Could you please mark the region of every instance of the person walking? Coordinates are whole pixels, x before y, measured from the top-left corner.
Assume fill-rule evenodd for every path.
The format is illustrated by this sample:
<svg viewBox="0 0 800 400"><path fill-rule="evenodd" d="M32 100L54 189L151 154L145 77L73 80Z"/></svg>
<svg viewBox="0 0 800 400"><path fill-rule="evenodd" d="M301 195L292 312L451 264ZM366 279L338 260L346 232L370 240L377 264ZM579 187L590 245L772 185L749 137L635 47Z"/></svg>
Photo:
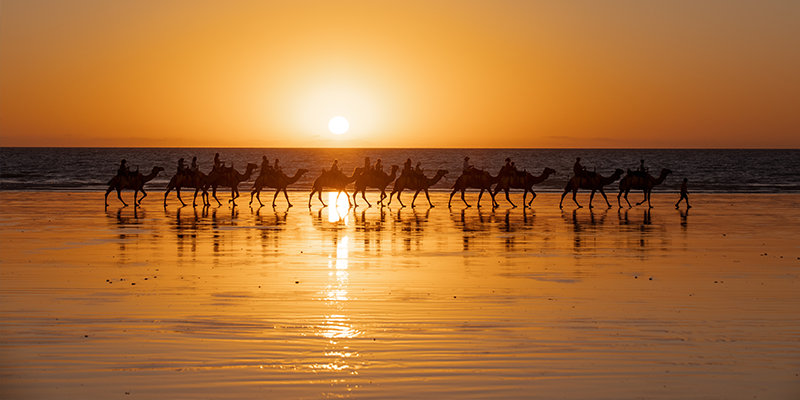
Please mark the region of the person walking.
<svg viewBox="0 0 800 400"><path fill-rule="evenodd" d="M685 200L687 207L687 209L692 207L689 203L687 185L688 179L684 178L681 184L680 189L680 198L674 207L678 208L681 201Z"/></svg>

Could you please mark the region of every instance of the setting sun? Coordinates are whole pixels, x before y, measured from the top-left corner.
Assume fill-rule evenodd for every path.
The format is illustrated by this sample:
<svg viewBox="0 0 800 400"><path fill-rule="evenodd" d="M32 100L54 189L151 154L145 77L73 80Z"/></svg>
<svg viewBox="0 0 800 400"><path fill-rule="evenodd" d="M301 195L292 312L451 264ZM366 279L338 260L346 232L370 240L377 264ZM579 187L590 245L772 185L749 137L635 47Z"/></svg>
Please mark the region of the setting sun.
<svg viewBox="0 0 800 400"><path fill-rule="evenodd" d="M328 126L330 131L335 134L343 134L349 130L349 122L345 118L340 116L336 116L330 120Z"/></svg>

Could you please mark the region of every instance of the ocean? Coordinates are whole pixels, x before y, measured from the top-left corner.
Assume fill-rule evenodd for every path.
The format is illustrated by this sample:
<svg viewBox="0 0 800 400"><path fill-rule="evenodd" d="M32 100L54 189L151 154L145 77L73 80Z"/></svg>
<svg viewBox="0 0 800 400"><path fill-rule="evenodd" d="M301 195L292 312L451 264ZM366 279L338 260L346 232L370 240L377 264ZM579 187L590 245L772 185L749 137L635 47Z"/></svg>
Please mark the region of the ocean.
<svg viewBox="0 0 800 400"><path fill-rule="evenodd" d="M210 172L214 155L218 151L221 159L241 172L249 162L259 164L264 154L273 162L278 157L284 172L291 176L299 167L310 170L289 190L302 191L309 190L315 178L337 158L342 171L349 175L355 167L362 166L366 156L373 162L380 157L387 172L392 164L401 165L409 157L415 164L419 161L429 177L439 169L446 169L450 173L431 189L447 192L460 174L464 157L469 155L472 166L497 174L507 156L515 161L517 168L538 175L547 167L555 169L557 173L533 188L538 192L561 192L571 176L575 158L580 156L582 165L603 175L611 175L616 168L635 169L643 158L652 175L657 175L663 167L674 171L654 192L676 192L683 178L688 178L690 193L800 193L800 149L771 150L755 149L380 149L202 148L28 148L0 147L0 190L23 191L69 190L74 191L105 191L109 180L114 176L121 159L128 159L128 165L147 173L156 165L166 169L145 186L148 191L164 190L176 169L178 159L182 157L188 164L195 155L202 171ZM614 194L618 186L612 183L607 191ZM244 182L239 189L246 190L252 186Z"/></svg>

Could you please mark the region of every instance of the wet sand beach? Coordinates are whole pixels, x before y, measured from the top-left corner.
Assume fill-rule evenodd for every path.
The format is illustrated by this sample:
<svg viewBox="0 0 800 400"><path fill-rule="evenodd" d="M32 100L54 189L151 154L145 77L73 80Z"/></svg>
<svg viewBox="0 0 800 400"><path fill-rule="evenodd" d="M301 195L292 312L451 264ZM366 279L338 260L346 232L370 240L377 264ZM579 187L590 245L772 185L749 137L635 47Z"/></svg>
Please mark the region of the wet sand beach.
<svg viewBox="0 0 800 400"><path fill-rule="evenodd" d="M139 208L123 207L112 194L105 210L102 192L0 192L0 395L3 399L302 398L352 397L356 398L781 399L800 398L800 195L691 195L692 209L674 209L678 194L653 194L653 209L631 208L606 208L601 197L595 198L596 209L575 208L568 196L559 210L560 194L539 194L531 209L514 208L498 196L502 208L465 208L457 196L448 209L448 193L432 193L433 209L420 196L416 207L324 208L316 201L307 209L308 192L290 192L294 208L279 197L278 207L250 207L243 197L237 207L181 207L173 196L167 209L156 191ZM587 206L588 194L581 193L578 201ZM466 197L473 206L478 195L473 192ZM378 194L367 193L373 204ZM511 198L520 205L522 194Z"/></svg>

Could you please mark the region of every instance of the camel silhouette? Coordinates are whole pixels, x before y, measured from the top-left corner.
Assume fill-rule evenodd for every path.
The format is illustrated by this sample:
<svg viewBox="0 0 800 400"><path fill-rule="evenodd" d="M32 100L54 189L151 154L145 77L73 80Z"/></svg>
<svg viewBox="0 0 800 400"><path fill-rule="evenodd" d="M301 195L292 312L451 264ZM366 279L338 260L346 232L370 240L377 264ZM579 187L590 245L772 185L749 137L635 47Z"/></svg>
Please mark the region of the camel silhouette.
<svg viewBox="0 0 800 400"><path fill-rule="evenodd" d="M265 175L260 175L255 182L251 194L250 204L252 204L254 195L262 207L263 205L260 199L260 193L263 187L275 188L276 190L273 199L272 205L275 206L276 198L282 190L284 194L289 207L292 207L286 190L289 185L293 184L309 171L305 169L298 169L296 173L291 177L288 176L280 171L273 171Z"/></svg>
<svg viewBox="0 0 800 400"><path fill-rule="evenodd" d="M505 191L505 196L508 202L516 209L516 205L510 200L509 193L509 189L524 189L523 200L523 207L530 207L537 194L533 190L533 185L538 184L546 180L551 174L555 174L556 170L549 168L544 168L543 173L539 176L535 176L527 172L522 176L509 175L501 176L497 185L494 190L494 196L501 190ZM525 202L528 191L532 194L531 200L526 204Z"/></svg>
<svg viewBox="0 0 800 400"><path fill-rule="evenodd" d="M177 197L183 206L187 206L181 197L181 188L186 187L195 189L193 200L193 206L196 207L196 198L199 191L204 190L202 197L205 206L207 194L204 189L205 185L209 179L209 176L200 171L181 174L177 173L171 178L164 195L164 206L167 207L167 199L170 192L173 188L176 190Z"/></svg>
<svg viewBox="0 0 800 400"><path fill-rule="evenodd" d="M164 168L155 165L148 175L144 175L137 171L135 176L130 176L124 177L117 175L111 179L108 183L109 186L105 194L105 207L109 206L107 199L108 195L112 190L116 190L118 198L123 204L125 206L129 205L121 198L121 191L124 189L130 189L134 190L134 203L135 207L139 206L141 202L147 195L146 191L144 189L144 184L155 178ZM137 200L139 190L143 193L143 196Z"/></svg>
<svg viewBox="0 0 800 400"><path fill-rule="evenodd" d="M465 199L465 192L467 188L473 188L480 189L480 191L477 203L477 207L481 207L480 201L485 190L492 197L492 206L495 207L497 206L491 187L495 184L499 182L500 175L492 177L488 171L478 170L473 170L473 172L466 174L462 173L457 179L452 188L453 190L450 195L448 207L451 207L452 198L459 190L461 193L461 199L467 207L471 207Z"/></svg>
<svg viewBox="0 0 800 400"><path fill-rule="evenodd" d="M218 187L231 187L231 199L228 201L234 206L236 206L235 200L239 197L238 184L249 179L252 173L258 166L253 163L248 163L244 174L240 173L232 167L226 169L226 171L215 170L210 173L203 188L204 196L208 197L207 191L210 186L212 189L212 197L218 202L218 206L222 204L216 196L216 191ZM210 204L210 199L206 201Z"/></svg>
<svg viewBox="0 0 800 400"><path fill-rule="evenodd" d="M357 207L356 196L360 192L365 202L371 207L371 205L365 197L365 192L368 187L376 188L380 190L380 199L377 203L383 206L383 201L387 196L385 192L386 187L395 180L397 171L400 168L396 165L392 165L390 175L382 171L370 171L362 173L355 181L355 187L353 195L353 203L355 207Z"/></svg>
<svg viewBox="0 0 800 400"><path fill-rule="evenodd" d="M651 192L654 186L661 184L672 171L666 168L661 170L660 175L656 178L648 174L644 177L634 173L634 172L628 169L626 176L620 181L619 185L620 191L618 195L618 204L621 209L621 203L620 198L624 192L624 197L629 206L629 208L632 207L628 199L628 194L631 189L643 190L644 194L644 199L640 202L636 203L637 206L642 204L646 201L648 204L649 208L653 208L650 202Z"/></svg>
<svg viewBox="0 0 800 400"><path fill-rule="evenodd" d="M339 171L333 171L323 170L320 176L316 179L312 185L312 190L309 196L309 201L308 205L311 209L311 203L314 193L318 194L319 201L323 204L323 207L327 207L322 198L322 191L324 187L329 187L337 190L337 197L343 192L347 197L349 206L353 206L349 196L346 191L346 186L356 180L361 174L364 169L363 167L356 167L351 176L347 176L343 173Z"/></svg>
<svg viewBox="0 0 800 400"><path fill-rule="evenodd" d="M576 197L578 189L582 189L591 190L589 208L593 208L592 201L596 191L600 192L607 203L609 209L611 206L604 191L603 187L612 183L619 179L624 172L622 169L616 169L612 176L606 177L594 172L586 172L586 177L573 176L568 182L561 197L559 207L563 208L562 204L565 196L571 191L573 200L579 209L583 207L577 202Z"/></svg>
<svg viewBox="0 0 800 400"><path fill-rule="evenodd" d="M414 203L420 191L424 191L430 207L434 207L429 197L428 188L436 183L449 172L447 170L439 169L433 178L428 178L423 175L422 177L414 176L416 174L402 175L394 182L393 189L389 197L389 205L391 204L392 196L397 192L397 199L400 203L402 207L405 207L400 198L401 192L405 189L415 190L415 194L412 200L411 206L415 207Z"/></svg>

